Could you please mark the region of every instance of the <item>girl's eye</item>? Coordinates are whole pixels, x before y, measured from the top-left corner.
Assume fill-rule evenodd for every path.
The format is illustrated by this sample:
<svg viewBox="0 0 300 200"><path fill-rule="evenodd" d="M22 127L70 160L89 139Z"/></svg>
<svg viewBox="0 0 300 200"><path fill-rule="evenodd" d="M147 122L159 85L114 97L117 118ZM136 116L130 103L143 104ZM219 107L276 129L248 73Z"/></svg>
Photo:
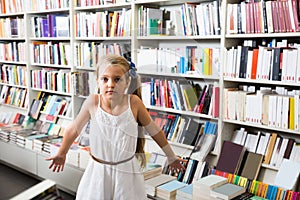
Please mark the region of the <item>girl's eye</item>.
<svg viewBox="0 0 300 200"><path fill-rule="evenodd" d="M108 80L108 78L104 77L103 76L100 80L104 82L107 82Z"/></svg>
<svg viewBox="0 0 300 200"><path fill-rule="evenodd" d="M118 77L117 79L116 77L114 81L117 83L122 79Z"/></svg>

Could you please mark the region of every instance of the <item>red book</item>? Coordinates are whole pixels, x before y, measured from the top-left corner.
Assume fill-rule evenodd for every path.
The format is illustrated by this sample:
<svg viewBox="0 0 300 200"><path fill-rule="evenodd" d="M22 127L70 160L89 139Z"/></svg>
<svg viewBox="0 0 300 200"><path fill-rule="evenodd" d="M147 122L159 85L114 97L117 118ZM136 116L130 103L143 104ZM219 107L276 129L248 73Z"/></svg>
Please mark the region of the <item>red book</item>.
<svg viewBox="0 0 300 200"><path fill-rule="evenodd" d="M220 90L219 86L214 86L213 89L213 99L212 116L215 117L219 117L219 111L220 95Z"/></svg>
<svg viewBox="0 0 300 200"><path fill-rule="evenodd" d="M253 49L252 65L251 74L251 79L256 79L257 70L257 66L258 54L259 50L257 49Z"/></svg>
<svg viewBox="0 0 300 200"><path fill-rule="evenodd" d="M273 24L273 29L275 33L278 33L279 32L278 17L278 13L277 15L278 11L277 6L277 2L275 1L271 1L272 18Z"/></svg>

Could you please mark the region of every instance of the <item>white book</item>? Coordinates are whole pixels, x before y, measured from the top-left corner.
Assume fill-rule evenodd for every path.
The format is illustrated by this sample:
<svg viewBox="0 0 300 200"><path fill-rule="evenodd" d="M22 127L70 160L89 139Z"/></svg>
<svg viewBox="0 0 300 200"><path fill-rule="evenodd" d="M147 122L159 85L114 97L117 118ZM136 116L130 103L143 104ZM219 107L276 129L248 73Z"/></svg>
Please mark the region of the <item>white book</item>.
<svg viewBox="0 0 300 200"><path fill-rule="evenodd" d="M241 144L243 136L244 130L246 129L242 128L241 129L235 130L231 138L231 141L237 144Z"/></svg>
<svg viewBox="0 0 300 200"><path fill-rule="evenodd" d="M300 80L300 47L297 47L297 63L296 70L297 68L296 75L296 82L298 82L299 84Z"/></svg>
<svg viewBox="0 0 300 200"><path fill-rule="evenodd" d="M259 46L258 58L257 63L257 71L256 78L257 80L261 80L262 78L262 68L264 56L264 49L265 47L263 46Z"/></svg>
<svg viewBox="0 0 300 200"><path fill-rule="evenodd" d="M270 164L271 166L275 166L278 156L280 148L280 147L282 140L281 142L279 141L283 139L281 137L277 137L276 140L274 147L274 148L270 161L269 165Z"/></svg>
<svg viewBox="0 0 300 200"><path fill-rule="evenodd" d="M276 167L280 167L281 164L283 160L285 151L287 147L288 142L288 138L284 138L283 137L282 142L279 153L278 152L278 156L275 164Z"/></svg>
<svg viewBox="0 0 300 200"><path fill-rule="evenodd" d="M281 124L281 128L288 129L289 121L288 122L289 118L289 96L283 96L282 101L282 113Z"/></svg>
<svg viewBox="0 0 300 200"><path fill-rule="evenodd" d="M299 176L300 170L300 162L296 162L291 160L285 159L284 159L277 173L274 181L274 185L281 187L288 190L293 190L297 189L295 187Z"/></svg>
<svg viewBox="0 0 300 200"><path fill-rule="evenodd" d="M237 77L235 78L239 77L240 65L241 55L242 47L243 46L239 45L237 47L236 59L235 72L234 77Z"/></svg>
<svg viewBox="0 0 300 200"><path fill-rule="evenodd" d="M248 50L248 54L247 59L248 57L247 61L246 72L246 79L251 79L252 64L253 56L253 50Z"/></svg>
<svg viewBox="0 0 300 200"><path fill-rule="evenodd" d="M288 51L290 50L286 49L283 49L282 56L282 70L281 81L283 82L287 81L287 69L288 65L287 67L288 63Z"/></svg>
<svg viewBox="0 0 300 200"><path fill-rule="evenodd" d="M296 49L290 49L292 50L288 51L288 55L287 55L288 57L287 64L286 68L287 66L286 75L286 81L291 82L295 82L296 76L297 59L298 50Z"/></svg>
<svg viewBox="0 0 300 200"><path fill-rule="evenodd" d="M282 126L282 114L283 104L282 106L283 100L283 96L280 95L276 97L277 101L276 107L269 107L271 108L269 109L274 109L276 108L276 126L277 128L281 128Z"/></svg>

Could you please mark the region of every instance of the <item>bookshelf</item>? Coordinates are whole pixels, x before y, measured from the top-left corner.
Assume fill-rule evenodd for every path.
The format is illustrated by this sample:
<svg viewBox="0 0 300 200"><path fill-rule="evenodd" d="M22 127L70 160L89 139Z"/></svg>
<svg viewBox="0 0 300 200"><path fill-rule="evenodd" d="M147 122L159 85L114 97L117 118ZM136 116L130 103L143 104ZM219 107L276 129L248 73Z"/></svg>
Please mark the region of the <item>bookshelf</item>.
<svg viewBox="0 0 300 200"><path fill-rule="evenodd" d="M274 91L277 87L276 94L285 98L297 98L299 83L296 79L287 80L284 76L291 76L297 77L297 72L289 71L290 75L284 69L285 67L290 69L294 66L298 66L298 64L291 64L292 60L289 56L290 64L284 64L285 62L280 59L280 65L284 67L280 71L281 78L276 78L276 64L273 58L275 58L274 49L280 48L284 49L287 45L294 44L293 47L297 48L298 39L299 15L291 11L286 15L279 17L279 20L284 18L286 23L280 24L286 28L277 30L275 21L277 18L273 18L269 16L269 11L271 2L267 3L263 1L254 4L250 3L248 5L244 3L228 0L224 9L226 9L224 16L227 25L224 31L224 43L226 64L224 62L223 75L223 88L237 88L242 85L251 86L255 87L254 95L259 96L259 90L264 90L264 88L270 88ZM251 133L276 133L281 137L285 139L292 139L299 143L299 129L295 127L296 121L291 126L290 122L295 120L290 117L290 111L294 112L300 108L292 108L288 106L284 109L278 106L281 104L271 106L268 102L267 104L262 102L247 108L244 103L245 112L251 109L253 114L259 107L261 114L257 122L245 119L240 119L224 116L222 121L223 125L222 135L224 135L224 139L230 139L234 131L242 127ZM253 51L253 58L255 49L263 49L269 48L272 52L269 64L270 68L267 69L265 64L260 64L260 58L263 62L268 57L263 55L258 51L258 59L257 63L253 64L254 59L245 58L247 61L251 60L250 65L246 65L245 74L250 73L250 78L246 76L241 77L238 71L242 69L237 63L235 66L231 63L237 71L232 70L229 63L232 61L230 52L232 48L236 50L236 54L232 56L237 58L236 63L243 58L238 56L238 46L246 46L249 45L249 51ZM276 175L279 168L269 163L263 163L259 175L258 179L268 183L273 183ZM262 6L258 13L253 13L253 20L248 21L244 17L243 13L248 11L241 11L248 6ZM289 114L285 117L288 121L284 127L283 114L275 115L265 110L280 113L279 109L283 110L289 110ZM265 122L264 120L275 121L275 117L277 120L281 117L281 121L279 125L275 125ZM271 13L281 14L283 12L280 8ZM262 98L268 98L268 95L275 95L273 91L273 94L268 94L262 93ZM291 6L287 5L286 9L297 9L295 5ZM229 94L230 96L233 92L223 90L224 95ZM284 88L285 93L279 93L278 88ZM266 69L268 75L264 76L264 69ZM278 4L285 4L285 2L278 1ZM245 55L251 56L252 52ZM240 14L238 11L239 7L241 10ZM236 12L238 15L231 15ZM227 107L226 103L222 106ZM251 45L251 42L257 43ZM265 13L263 12L266 6ZM245 96L250 96L250 92L249 94ZM253 26L250 25L252 22Z"/></svg>
<svg viewBox="0 0 300 200"><path fill-rule="evenodd" d="M299 130L284 128L273 127L263 124L256 124L234 119L228 119L223 114L224 106L224 89L243 85L274 88L278 86L295 89L299 88L299 82L239 78L226 75L228 68L228 50L243 44L245 40L256 40L258 45L263 41L272 42L275 38L277 42L285 39L289 42L297 42L300 35L300 32L253 33L249 34L229 33L229 4L239 4L235 1L227 0L219 2L219 29L213 26L209 28L205 27L200 31L195 31L192 20L189 32L184 32L169 22L179 20L171 16L177 16L182 6L206 5L213 10L214 1L205 1L193 0L188 2L181 0L158 0L118 1L114 4L106 3L94 5L91 3L86 5L82 4L95 1L77 1L63 0L58 5L56 0L47 4L43 0L35 5L33 0L26 6L22 0L17 1L16 7L9 8L7 0L2 0L0 6L0 25L17 20L18 33L14 27L11 31L0 33L0 46L13 49L17 47L19 51L11 50L7 55L0 50L1 79L0 84L0 106L3 111L28 113L30 104L40 91L71 99L73 111L70 116L59 116L58 124L64 125L68 123L75 117L88 93L96 92L95 82L84 82L92 87L87 88L79 87L82 82L93 79L95 66L98 57L104 54L114 52L129 55L136 64L143 81L148 82L153 78L159 80L172 80L177 79L198 84L202 87L206 84L217 84L220 89L219 100L219 113L218 117L189 110L148 104L147 108L154 111L191 117L203 122L208 121L218 123L216 146L208 158L215 164L220 151L223 140L230 140L235 129L243 127L253 131L275 132L285 137L295 138L299 142ZM210 74L206 74L199 63L187 73L181 72L179 68L174 69L174 64L180 63L180 57L187 58L185 50L194 46L197 54L201 55L208 49L219 49L218 60L218 67L214 66ZM56 75L60 74L68 78L69 89L41 85L37 86L33 74L43 73ZM146 28L144 19L147 8L165 10L169 12L160 14L170 15L170 19L159 29L152 26ZM263 163L259 177L261 181L272 183L278 168ZM54 19L58 16L60 24L58 35L53 32L46 32L42 22L49 18ZM194 147L173 141L172 145L177 155L188 155ZM28 77L24 82L8 80L2 75L18 68L22 77ZM12 87L15 91L24 90L27 94L18 95L23 104L5 101ZM151 150L159 148L147 137L147 149ZM117 19L124 20L123 26L116 27L113 22ZM37 169L29 167L27 171L37 174ZM34 153L33 157L40 157L34 162L41 163L40 155ZM78 174L82 173L82 169L72 168ZM163 57L170 58L167 63L161 61ZM205 57L197 57L198 60L204 62ZM61 185L66 187L68 183L62 181ZM75 191L76 187L72 185L71 190ZM170 63L173 67L164 67ZM45 171L40 168L41 175ZM232 27L238 27L237 23ZM61 85L57 81L55 85ZM46 115L41 113L42 118ZM157 20L153 19L155 25Z"/></svg>

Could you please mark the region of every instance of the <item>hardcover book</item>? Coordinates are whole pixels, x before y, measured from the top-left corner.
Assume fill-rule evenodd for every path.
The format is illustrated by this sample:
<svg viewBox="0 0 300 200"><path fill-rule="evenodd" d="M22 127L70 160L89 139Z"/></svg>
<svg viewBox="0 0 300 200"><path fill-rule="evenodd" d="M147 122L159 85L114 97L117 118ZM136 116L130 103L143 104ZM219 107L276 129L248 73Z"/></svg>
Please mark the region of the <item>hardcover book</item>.
<svg viewBox="0 0 300 200"><path fill-rule="evenodd" d="M216 167L216 169L225 172L235 174L237 173L240 167L241 162L243 158L246 149L247 148L242 145L236 144L230 141L224 141L222 146L220 154Z"/></svg>

